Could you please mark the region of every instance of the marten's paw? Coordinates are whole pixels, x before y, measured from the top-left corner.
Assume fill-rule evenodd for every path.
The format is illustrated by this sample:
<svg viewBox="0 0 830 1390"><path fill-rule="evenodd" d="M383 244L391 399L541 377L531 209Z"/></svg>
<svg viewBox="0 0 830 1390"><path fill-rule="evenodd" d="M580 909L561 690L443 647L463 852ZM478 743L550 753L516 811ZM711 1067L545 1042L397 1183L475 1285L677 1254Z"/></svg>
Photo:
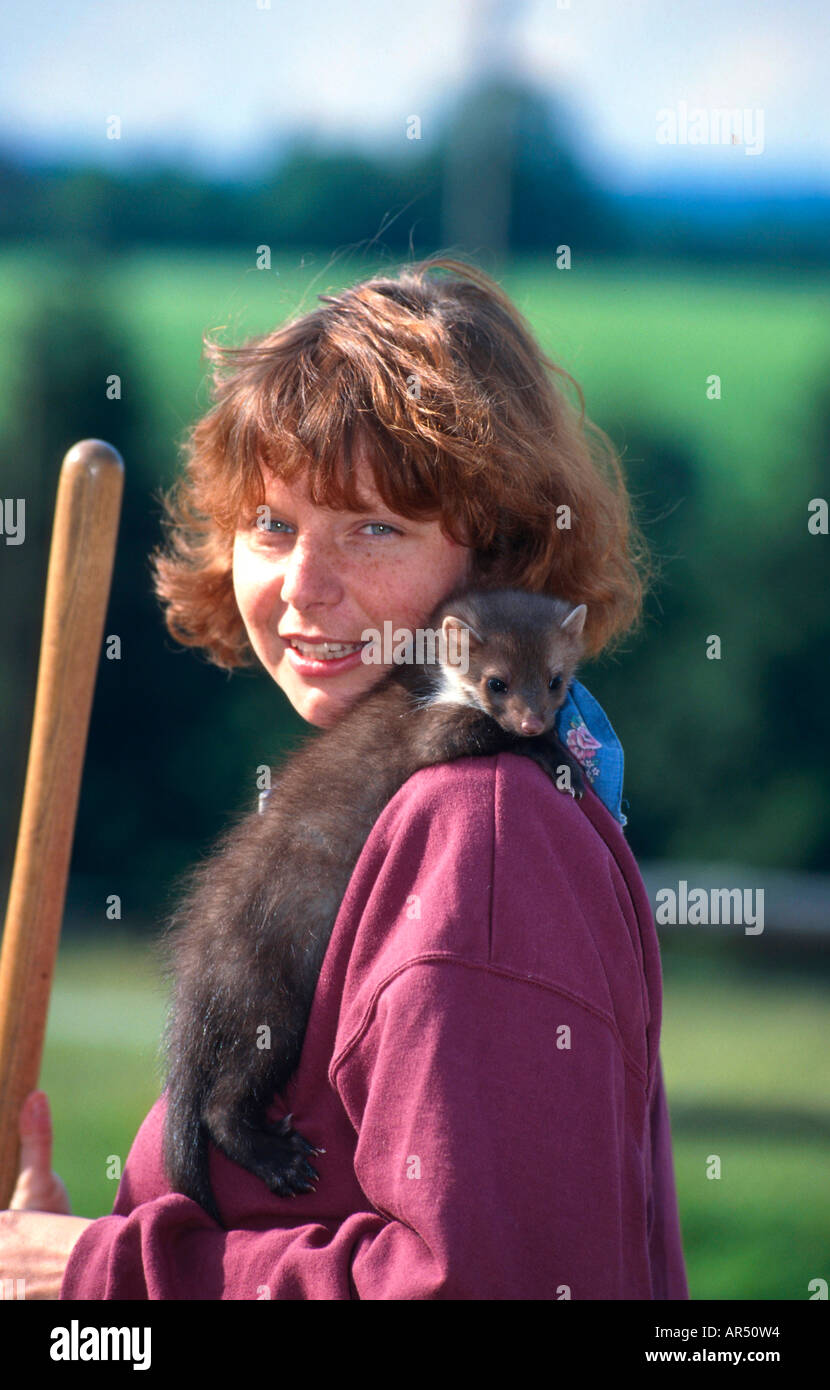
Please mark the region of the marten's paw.
<svg viewBox="0 0 830 1390"><path fill-rule="evenodd" d="M581 770L575 770L572 766L572 793L575 800L581 800L584 796L585 790L585 786Z"/></svg>
<svg viewBox="0 0 830 1390"><path fill-rule="evenodd" d="M585 784L581 767L577 759L564 749L560 743L561 752L559 758L559 765L557 771L561 771L563 765L569 769L571 786L567 789L572 797L578 801L583 798L585 790Z"/></svg>
<svg viewBox="0 0 830 1390"><path fill-rule="evenodd" d="M252 1137L252 1162L246 1165L260 1177L274 1194L284 1197L315 1191L319 1174L308 1160L312 1156L326 1151L310 1144L291 1124L292 1118L290 1114L281 1120L265 1126L264 1130Z"/></svg>
<svg viewBox="0 0 830 1390"><path fill-rule="evenodd" d="M581 800L584 795L585 785L580 764L554 735L549 735L524 739L515 745L513 750L531 758L558 785L563 769L567 768L570 775L570 786L561 789L576 800Z"/></svg>
<svg viewBox="0 0 830 1390"><path fill-rule="evenodd" d="M300 1133L292 1128L292 1114L274 1123L265 1122L261 1127L237 1120L232 1121L223 1114L221 1122L210 1128L212 1141L231 1159L263 1180L272 1192L283 1197L314 1191L319 1175L308 1160L312 1156L325 1151L311 1145Z"/></svg>

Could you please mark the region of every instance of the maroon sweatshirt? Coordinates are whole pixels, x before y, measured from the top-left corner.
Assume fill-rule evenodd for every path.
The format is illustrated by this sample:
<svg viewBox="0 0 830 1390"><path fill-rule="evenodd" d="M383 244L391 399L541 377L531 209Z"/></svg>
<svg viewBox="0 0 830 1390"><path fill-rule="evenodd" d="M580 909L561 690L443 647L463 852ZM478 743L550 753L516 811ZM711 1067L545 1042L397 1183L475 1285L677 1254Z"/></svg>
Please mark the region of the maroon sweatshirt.
<svg viewBox="0 0 830 1390"><path fill-rule="evenodd" d="M226 1230L190 1199L171 1191L162 1167L163 1095L147 1115L130 1150L111 1215L93 1221L75 1245L62 1282L61 1299L554 1300L687 1299L666 1100L660 1067L661 977L658 943L647 893L620 826L591 789L578 804L525 757L508 753L441 764L415 773L388 804L369 836L344 898L322 966L298 1071L270 1115L292 1113L299 1132L326 1151L314 1161L321 1177L316 1192L283 1199L214 1149L210 1173Z"/></svg>

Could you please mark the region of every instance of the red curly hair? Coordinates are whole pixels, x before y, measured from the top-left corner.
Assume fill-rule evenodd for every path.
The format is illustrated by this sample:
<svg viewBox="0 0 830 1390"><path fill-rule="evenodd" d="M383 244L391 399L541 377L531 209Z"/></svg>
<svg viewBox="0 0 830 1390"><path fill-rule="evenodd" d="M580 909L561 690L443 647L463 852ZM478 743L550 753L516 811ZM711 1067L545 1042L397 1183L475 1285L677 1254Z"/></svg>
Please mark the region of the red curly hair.
<svg viewBox="0 0 830 1390"><path fill-rule="evenodd" d="M186 433L183 472L167 494L161 494L168 540L151 555L154 584L170 634L183 645L201 647L214 664L229 669L255 662L232 590L233 533L264 501L263 470L287 483L305 480L313 503L358 512L367 507L356 491L355 451L364 449L379 496L394 512L411 519L440 519L445 534L474 549L472 582L548 593L587 604L586 656L595 656L640 621L648 573L647 545L634 522L620 461L608 437L585 417L584 393L571 376L542 353L529 326L499 286L483 271L452 258L434 257L401 269L396 277L374 277L336 295L319 295L321 307L237 348L203 339L205 354L213 364L213 406ZM565 380L577 390L579 414L563 389Z"/></svg>

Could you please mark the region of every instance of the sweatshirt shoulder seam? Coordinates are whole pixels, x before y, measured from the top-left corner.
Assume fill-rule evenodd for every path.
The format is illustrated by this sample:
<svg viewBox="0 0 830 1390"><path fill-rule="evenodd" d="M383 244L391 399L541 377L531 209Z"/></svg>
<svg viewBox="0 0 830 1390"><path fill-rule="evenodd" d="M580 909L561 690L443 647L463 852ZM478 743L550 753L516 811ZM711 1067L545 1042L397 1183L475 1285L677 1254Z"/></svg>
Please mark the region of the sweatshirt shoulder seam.
<svg viewBox="0 0 830 1390"><path fill-rule="evenodd" d="M343 1065L369 1028L380 997L388 985L413 966L434 963L455 965L541 988L568 1000L606 1025L612 1034L625 1064L646 1090L648 1078L626 1047L613 1017L578 994L543 977L511 970L488 962L476 962L449 952L430 951L413 956L402 962L378 982L366 1006L361 1020L347 1041L329 1064L329 1077L333 1085L336 1073Z"/></svg>

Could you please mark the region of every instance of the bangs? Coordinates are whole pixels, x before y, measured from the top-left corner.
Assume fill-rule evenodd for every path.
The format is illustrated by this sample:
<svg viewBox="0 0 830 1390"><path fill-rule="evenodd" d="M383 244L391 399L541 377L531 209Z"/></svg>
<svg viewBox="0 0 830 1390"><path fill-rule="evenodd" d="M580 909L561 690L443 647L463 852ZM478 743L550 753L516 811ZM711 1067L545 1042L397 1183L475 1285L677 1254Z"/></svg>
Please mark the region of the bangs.
<svg viewBox="0 0 830 1390"><path fill-rule="evenodd" d="M339 400L331 413L333 417L330 428L324 424L315 440L307 430L303 439L284 431L280 444L270 440L260 440L261 476L272 476L289 486L305 489L314 504L332 509L360 513L371 511L379 498L393 512L409 518L434 519L444 514L444 501L434 469L422 458L369 419L340 419ZM360 490L361 479L365 488L367 470L377 497ZM244 500L250 505L254 491L252 487ZM262 487L254 489L262 502Z"/></svg>

